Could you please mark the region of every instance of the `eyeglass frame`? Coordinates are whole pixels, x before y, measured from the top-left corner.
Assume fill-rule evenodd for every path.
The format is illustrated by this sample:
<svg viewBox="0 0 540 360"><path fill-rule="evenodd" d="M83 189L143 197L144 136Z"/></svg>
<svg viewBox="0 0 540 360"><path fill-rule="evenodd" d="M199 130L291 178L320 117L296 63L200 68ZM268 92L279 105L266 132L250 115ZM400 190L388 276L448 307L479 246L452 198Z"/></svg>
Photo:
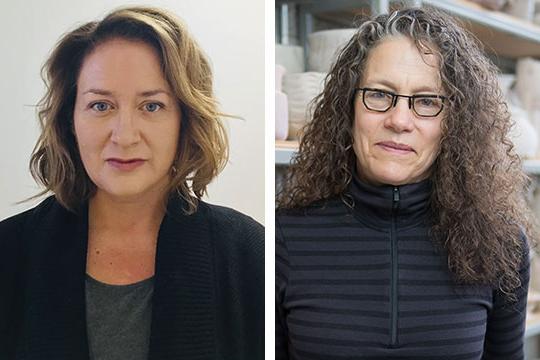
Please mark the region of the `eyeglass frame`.
<svg viewBox="0 0 540 360"><path fill-rule="evenodd" d="M364 105L368 110L377 112L384 113L396 106L398 101L399 97L408 98L408 105L409 109L412 109L415 114L420 117L436 117L443 111L444 107L444 102L449 99L446 96L430 94L424 95L419 94L413 95L404 95L398 94L384 90L380 89L372 88L363 88L359 87L354 89L355 91L355 96L358 91L362 91L362 101ZM387 109L383 110L379 110L373 109L368 106L365 101L365 91L373 91L382 92L392 96L392 100L390 104ZM414 106L414 99L418 98L437 98L442 100L440 110L434 115L420 115L416 110Z"/></svg>

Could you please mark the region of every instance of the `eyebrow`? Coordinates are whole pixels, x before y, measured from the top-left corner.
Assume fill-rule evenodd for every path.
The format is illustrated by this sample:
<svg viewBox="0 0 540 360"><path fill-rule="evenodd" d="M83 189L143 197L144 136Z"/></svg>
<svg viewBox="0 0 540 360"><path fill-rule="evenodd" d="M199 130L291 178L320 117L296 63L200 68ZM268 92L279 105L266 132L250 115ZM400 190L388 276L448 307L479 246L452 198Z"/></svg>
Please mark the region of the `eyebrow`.
<svg viewBox="0 0 540 360"><path fill-rule="evenodd" d="M169 92L162 89L156 89L152 90L149 90L137 93L137 96L144 97L148 97L163 93L164 94L170 96L171 96ZM115 94L112 92L107 90L101 89L92 88L84 92L83 95L88 94L93 94L107 96L112 96Z"/></svg>
<svg viewBox="0 0 540 360"><path fill-rule="evenodd" d="M413 94L424 93L432 93L436 94L440 92L440 90L436 90L435 88L428 86L421 86L417 88L414 88L412 91ZM397 87L389 81L388 80L380 79L374 79L365 83L370 83L379 84L385 86L389 88L393 91L397 91Z"/></svg>

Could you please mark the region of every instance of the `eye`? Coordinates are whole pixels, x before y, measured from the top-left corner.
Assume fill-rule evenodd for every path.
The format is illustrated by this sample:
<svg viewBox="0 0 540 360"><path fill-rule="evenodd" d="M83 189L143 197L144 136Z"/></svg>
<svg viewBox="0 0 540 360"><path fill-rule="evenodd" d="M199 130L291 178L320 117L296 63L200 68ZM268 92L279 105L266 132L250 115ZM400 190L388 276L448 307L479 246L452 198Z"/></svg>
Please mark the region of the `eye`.
<svg viewBox="0 0 540 360"><path fill-rule="evenodd" d="M148 103L143 106L144 110L145 110L152 113L157 111L163 108L163 104L155 102L150 102L152 103Z"/></svg>
<svg viewBox="0 0 540 360"><path fill-rule="evenodd" d="M372 90L367 92L368 97L374 99L383 99L387 97L388 95L386 92L377 90Z"/></svg>
<svg viewBox="0 0 540 360"><path fill-rule="evenodd" d="M427 98L417 98L417 104L421 106L428 107L438 107L440 104L440 99L436 98L429 98L425 97Z"/></svg>
<svg viewBox="0 0 540 360"><path fill-rule="evenodd" d="M105 102L95 102L91 104L90 103L90 108L95 111L100 112L105 112L111 109L111 105Z"/></svg>

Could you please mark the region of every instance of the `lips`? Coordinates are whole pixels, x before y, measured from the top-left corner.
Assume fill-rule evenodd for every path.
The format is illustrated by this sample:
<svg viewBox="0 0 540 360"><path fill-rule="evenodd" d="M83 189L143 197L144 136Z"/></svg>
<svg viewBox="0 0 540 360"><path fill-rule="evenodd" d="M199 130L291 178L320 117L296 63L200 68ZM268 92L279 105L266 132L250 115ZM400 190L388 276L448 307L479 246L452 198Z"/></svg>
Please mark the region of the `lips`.
<svg viewBox="0 0 540 360"><path fill-rule="evenodd" d="M137 158L128 159L114 158L110 158L105 161L109 164L109 165L116 169L123 171L130 171L135 169L144 164L146 160L145 159Z"/></svg>
<svg viewBox="0 0 540 360"><path fill-rule="evenodd" d="M377 145L388 151L397 153L406 154L411 152L415 152L415 151L412 147L405 144L393 142L394 141L382 141L384 142L379 142L375 144Z"/></svg>

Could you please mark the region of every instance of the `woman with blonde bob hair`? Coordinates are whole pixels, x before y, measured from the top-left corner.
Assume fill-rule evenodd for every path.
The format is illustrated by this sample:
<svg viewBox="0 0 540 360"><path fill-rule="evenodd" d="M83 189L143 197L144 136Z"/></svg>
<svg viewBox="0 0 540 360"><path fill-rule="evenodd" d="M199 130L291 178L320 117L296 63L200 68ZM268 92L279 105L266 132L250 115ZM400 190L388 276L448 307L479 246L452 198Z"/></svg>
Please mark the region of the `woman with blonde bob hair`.
<svg viewBox="0 0 540 360"><path fill-rule="evenodd" d="M431 8L408 8L364 20L331 67L323 91L315 101L312 123L308 124L278 200L276 220L276 359L522 359L529 271L528 244L537 238L533 217L525 202L524 193L528 180L508 138L511 120L497 81L497 69L486 57L477 42L450 17Z"/></svg>
<svg viewBox="0 0 540 360"><path fill-rule="evenodd" d="M224 167L227 159L228 144L212 88L212 74L208 61L183 24L168 12L156 8L130 7L113 11L100 21L87 23L63 36L43 68L47 91L38 107L42 131L30 161L31 173L51 196L36 207L0 222L0 283L3 287L0 302L0 357L12 359L217 359L262 359L264 323L263 276L263 227L254 220L231 209L208 204L200 200L209 184Z"/></svg>

